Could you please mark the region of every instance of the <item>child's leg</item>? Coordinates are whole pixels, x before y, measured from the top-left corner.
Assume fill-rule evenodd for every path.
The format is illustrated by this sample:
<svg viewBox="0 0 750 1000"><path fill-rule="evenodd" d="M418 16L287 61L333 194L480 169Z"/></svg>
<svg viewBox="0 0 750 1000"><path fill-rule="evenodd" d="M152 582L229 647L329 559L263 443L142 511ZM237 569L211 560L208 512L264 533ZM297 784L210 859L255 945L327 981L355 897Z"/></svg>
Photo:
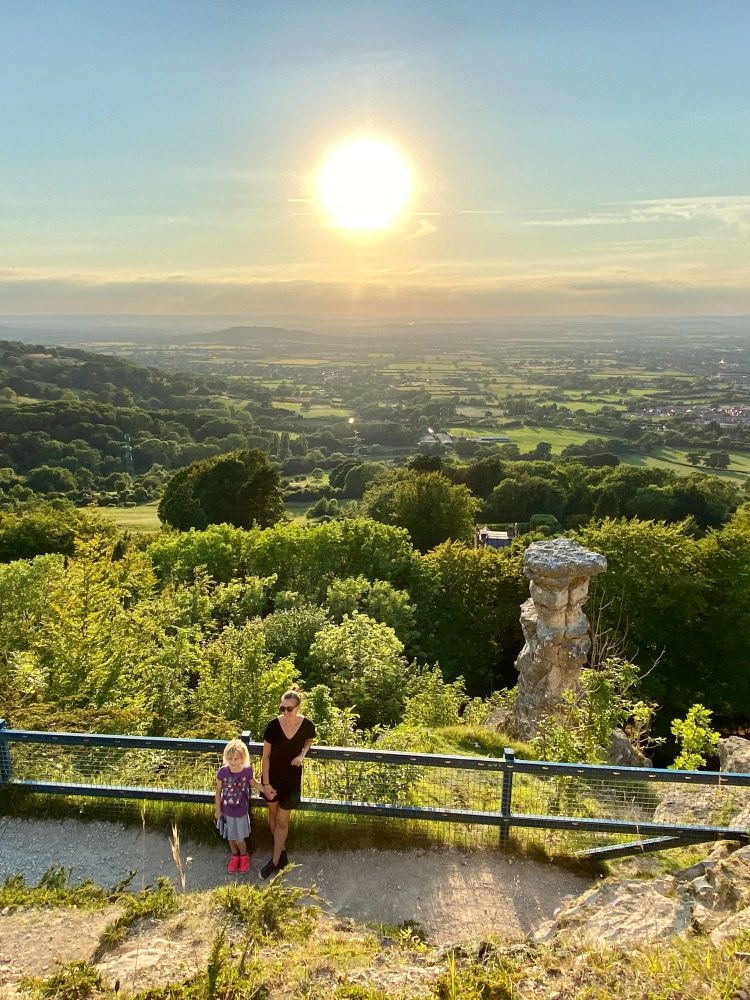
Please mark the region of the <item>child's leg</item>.
<svg viewBox="0 0 750 1000"><path fill-rule="evenodd" d="M242 853L241 846L242 842L238 842L230 839L229 842L230 850L232 854L237 854Z"/></svg>
<svg viewBox="0 0 750 1000"><path fill-rule="evenodd" d="M238 850L241 857L248 854L246 840L243 839L237 842Z"/></svg>

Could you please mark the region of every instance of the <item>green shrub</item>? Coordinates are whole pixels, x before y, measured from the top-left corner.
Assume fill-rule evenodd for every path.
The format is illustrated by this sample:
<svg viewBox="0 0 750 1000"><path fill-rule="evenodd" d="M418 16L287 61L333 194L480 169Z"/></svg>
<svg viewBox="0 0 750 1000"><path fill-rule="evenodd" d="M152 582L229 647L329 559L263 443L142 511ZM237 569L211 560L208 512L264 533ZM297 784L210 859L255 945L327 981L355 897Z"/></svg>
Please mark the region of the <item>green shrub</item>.
<svg viewBox="0 0 750 1000"><path fill-rule="evenodd" d="M215 889L214 896L221 907L242 924L250 936L257 940L269 938L304 938L311 933L319 918L319 907L313 903L319 898L315 887L307 888L286 886L282 882L282 874L278 873L264 886L231 884Z"/></svg>

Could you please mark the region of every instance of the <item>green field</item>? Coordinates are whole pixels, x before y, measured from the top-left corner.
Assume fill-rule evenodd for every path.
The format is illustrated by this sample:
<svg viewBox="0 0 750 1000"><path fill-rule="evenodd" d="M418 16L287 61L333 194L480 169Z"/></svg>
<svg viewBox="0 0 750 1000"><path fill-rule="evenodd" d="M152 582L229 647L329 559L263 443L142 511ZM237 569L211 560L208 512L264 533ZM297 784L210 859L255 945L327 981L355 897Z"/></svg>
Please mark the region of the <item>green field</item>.
<svg viewBox="0 0 750 1000"><path fill-rule="evenodd" d="M352 415L352 411L349 409L324 403L319 404L315 403L311 404L309 409L302 411L303 402L299 401L273 400L272 407L284 409L298 413L305 418L312 418L335 417L347 418Z"/></svg>
<svg viewBox="0 0 750 1000"><path fill-rule="evenodd" d="M305 515L306 511L313 505L313 501L285 501L285 506L286 512L294 524L305 524L309 523Z"/></svg>
<svg viewBox="0 0 750 1000"><path fill-rule="evenodd" d="M622 461L628 464L648 468L665 468L679 475L688 475L698 472L743 483L750 474L750 455L738 452L729 452L731 459L730 467L726 470L709 469L702 466L694 467L687 461L685 451L671 448L658 448L648 455L639 455L634 453L623 456Z"/></svg>
<svg viewBox="0 0 750 1000"><path fill-rule="evenodd" d="M493 435L507 436L510 443L517 444L523 453L533 450L539 442L547 442L552 446L553 452L558 454L567 444L580 444L594 437L606 437L591 432L557 427L533 427L525 426L515 429L469 426L471 427L448 427L449 432L455 436L474 437Z"/></svg>
<svg viewBox="0 0 750 1000"><path fill-rule="evenodd" d="M161 526L157 515L158 501L134 507L106 507L98 508L97 512L116 523L120 528L133 531L158 531Z"/></svg>

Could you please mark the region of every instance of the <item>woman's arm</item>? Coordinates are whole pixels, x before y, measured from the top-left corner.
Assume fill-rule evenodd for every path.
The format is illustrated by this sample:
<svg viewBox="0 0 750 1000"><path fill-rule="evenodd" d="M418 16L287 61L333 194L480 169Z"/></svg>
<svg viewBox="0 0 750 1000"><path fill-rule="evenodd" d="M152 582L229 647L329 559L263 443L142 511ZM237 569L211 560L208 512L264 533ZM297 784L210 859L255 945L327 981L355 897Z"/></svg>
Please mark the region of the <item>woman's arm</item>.
<svg viewBox="0 0 750 1000"><path fill-rule="evenodd" d="M314 742L313 737L304 743L301 753L290 761L293 766L301 766L304 759Z"/></svg>
<svg viewBox="0 0 750 1000"><path fill-rule="evenodd" d="M217 779L216 781L215 800L215 817L218 821L221 817L221 794L222 784L221 780Z"/></svg>

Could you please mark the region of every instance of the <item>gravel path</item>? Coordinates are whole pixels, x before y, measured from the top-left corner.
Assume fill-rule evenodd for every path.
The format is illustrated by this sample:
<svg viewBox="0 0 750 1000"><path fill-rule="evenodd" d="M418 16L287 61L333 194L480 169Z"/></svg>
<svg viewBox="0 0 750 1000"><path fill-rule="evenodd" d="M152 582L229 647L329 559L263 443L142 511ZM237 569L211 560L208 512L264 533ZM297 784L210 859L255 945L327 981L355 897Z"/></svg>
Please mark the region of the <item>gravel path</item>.
<svg viewBox="0 0 750 1000"><path fill-rule="evenodd" d="M368 850L290 851L290 861L301 866L287 876L289 881L303 886L315 883L332 912L361 921L376 921L392 924L415 920L436 944L469 941L490 934L509 940L520 940L537 925L550 917L565 898L588 889L591 880L551 865L512 855L505 857L489 852ZM109 886L135 870L134 890L153 883L159 874L177 878L169 841L164 833L111 823L0 817L0 880L20 871L33 883L53 864L73 868L73 881L89 878ZM204 845L184 841L181 850L186 863L188 892L206 889L227 883L226 850L222 844ZM249 878L257 879L258 868L266 861L266 854L254 855Z"/></svg>

